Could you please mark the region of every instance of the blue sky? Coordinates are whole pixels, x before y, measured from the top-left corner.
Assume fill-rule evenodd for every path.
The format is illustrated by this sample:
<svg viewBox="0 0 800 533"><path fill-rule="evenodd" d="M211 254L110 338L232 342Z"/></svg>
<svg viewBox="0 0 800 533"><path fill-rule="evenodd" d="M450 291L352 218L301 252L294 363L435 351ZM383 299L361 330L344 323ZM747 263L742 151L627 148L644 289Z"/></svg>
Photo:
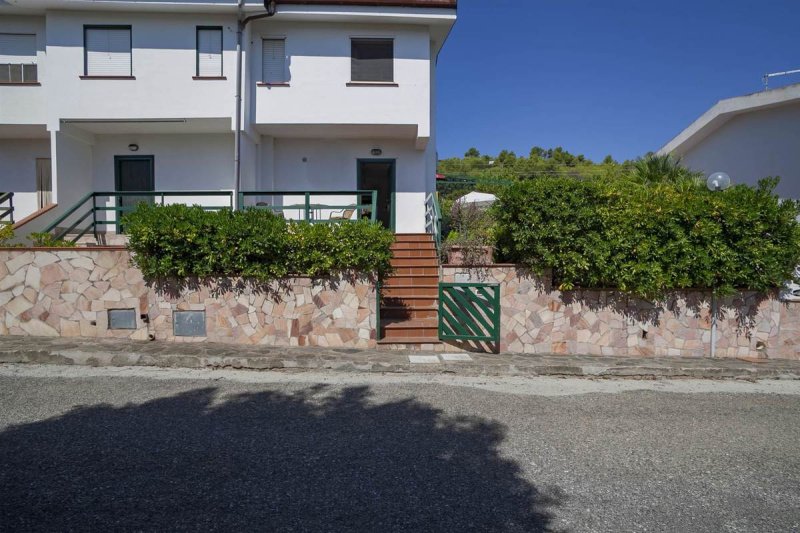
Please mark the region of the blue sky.
<svg viewBox="0 0 800 533"><path fill-rule="evenodd" d="M659 148L720 99L761 90L763 73L800 68L800 0L673 0L667 3L654 0L459 0L459 19L439 58L438 145L440 158L460 156L472 145L484 153L495 154L505 147L526 156L532 146L559 147L599 160L609 153L618 159L632 158ZM771 86L800 82L799 75L771 82Z"/></svg>

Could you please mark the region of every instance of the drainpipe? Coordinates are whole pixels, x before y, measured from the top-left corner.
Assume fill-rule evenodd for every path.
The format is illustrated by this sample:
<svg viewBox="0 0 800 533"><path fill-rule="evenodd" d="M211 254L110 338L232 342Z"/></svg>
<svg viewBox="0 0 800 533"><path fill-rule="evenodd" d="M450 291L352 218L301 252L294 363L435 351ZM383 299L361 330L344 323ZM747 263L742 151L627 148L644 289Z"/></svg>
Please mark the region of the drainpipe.
<svg viewBox="0 0 800 533"><path fill-rule="evenodd" d="M239 204L239 194L241 187L241 145L242 123L242 91L243 63L242 58L243 36L243 32L246 26L250 21L274 16L276 12L276 0L264 0L265 13L263 13L242 18L245 0L238 0L237 46L236 50L237 56L236 90L235 97L236 101L235 132L235 172L234 205L237 210L241 208Z"/></svg>

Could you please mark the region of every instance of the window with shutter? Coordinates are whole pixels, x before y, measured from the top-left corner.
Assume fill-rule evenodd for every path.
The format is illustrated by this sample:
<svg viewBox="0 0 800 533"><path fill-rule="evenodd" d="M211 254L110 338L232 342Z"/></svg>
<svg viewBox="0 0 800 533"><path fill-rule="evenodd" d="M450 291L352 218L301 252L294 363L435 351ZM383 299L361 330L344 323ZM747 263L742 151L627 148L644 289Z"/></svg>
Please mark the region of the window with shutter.
<svg viewBox="0 0 800 533"><path fill-rule="evenodd" d="M394 82L394 41L390 39L351 39L351 82Z"/></svg>
<svg viewBox="0 0 800 533"><path fill-rule="evenodd" d="M85 50L85 76L94 76L127 77L132 76L131 45L131 28L127 26L109 26L99 27L85 26L84 30Z"/></svg>
<svg viewBox="0 0 800 533"><path fill-rule="evenodd" d="M262 81L265 83L286 83L288 79L286 65L285 39L280 39L273 38L269 39L263 39L262 44Z"/></svg>
<svg viewBox="0 0 800 533"><path fill-rule="evenodd" d="M34 83L38 81L36 50L36 35L30 34L0 33L0 83Z"/></svg>
<svg viewBox="0 0 800 533"><path fill-rule="evenodd" d="M220 77L223 75L222 68L222 27L197 27L197 77Z"/></svg>

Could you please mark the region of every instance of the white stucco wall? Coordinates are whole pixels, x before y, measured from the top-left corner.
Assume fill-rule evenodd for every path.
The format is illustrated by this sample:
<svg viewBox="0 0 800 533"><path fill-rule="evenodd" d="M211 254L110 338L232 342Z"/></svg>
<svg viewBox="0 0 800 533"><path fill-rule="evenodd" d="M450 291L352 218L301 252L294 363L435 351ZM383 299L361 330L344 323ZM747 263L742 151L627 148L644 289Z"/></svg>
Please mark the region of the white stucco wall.
<svg viewBox="0 0 800 533"><path fill-rule="evenodd" d="M0 33L20 33L35 34L37 42L37 60L38 78L42 86L0 86L0 124L46 124L46 109L43 79L47 74L45 46L45 17L9 16L0 16Z"/></svg>
<svg viewBox="0 0 800 533"><path fill-rule="evenodd" d="M682 155L684 164L691 168L708 174L718 171L728 172L734 182L755 185L759 179L769 176L781 176L781 182L777 191L782 197L800 199L800 104L796 104L746 113L733 118Z"/></svg>
<svg viewBox="0 0 800 533"><path fill-rule="evenodd" d="M427 27L346 24L312 23L301 24L266 21L260 24L256 23L251 31L250 88L256 99L253 120L259 124L401 124L418 125L418 137L428 137L430 133L430 35ZM351 81L351 37L382 37L393 38L395 43L394 80L399 87L348 87L347 83ZM290 87L256 87L256 83L261 80L261 38L285 37Z"/></svg>
<svg viewBox="0 0 800 533"><path fill-rule="evenodd" d="M165 13L85 12L50 12L47 16L47 75L45 83L50 128L58 128L58 119L117 118L173 118L234 117L235 69L235 18L210 15L185 15ZM84 70L83 28L85 24L116 24L132 26L132 67L135 80L81 80ZM193 80L196 70L196 29L198 25L223 26L223 71L228 80Z"/></svg>
<svg viewBox="0 0 800 533"><path fill-rule="evenodd" d="M274 151L271 169L268 156L262 159L267 162L260 178L259 188L267 190L357 190L357 165L359 159L396 159L396 231L400 233L424 232L424 201L426 186L426 153L415 149L413 141L398 141L295 139L277 138L271 143L262 143L263 149ZM342 199L317 197L316 201L340 204ZM383 153L378 157L372 156L369 151L379 146ZM356 198L349 198L342 205L352 203ZM274 183L269 176L274 176Z"/></svg>
<svg viewBox="0 0 800 533"><path fill-rule="evenodd" d="M14 192L14 220L19 220L35 212L38 208L38 204L36 188L36 158L50 158L50 144L49 139L0 139L0 192Z"/></svg>

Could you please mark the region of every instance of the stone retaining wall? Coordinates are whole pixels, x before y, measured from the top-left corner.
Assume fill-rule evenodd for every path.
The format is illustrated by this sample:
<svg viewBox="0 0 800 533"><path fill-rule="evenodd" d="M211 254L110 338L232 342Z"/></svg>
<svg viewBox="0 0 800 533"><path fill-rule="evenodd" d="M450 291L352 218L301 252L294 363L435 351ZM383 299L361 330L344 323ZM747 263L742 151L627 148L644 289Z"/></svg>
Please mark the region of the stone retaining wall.
<svg viewBox="0 0 800 533"><path fill-rule="evenodd" d="M140 271L130 264L128 251L121 249L81 249L28 250L24 249L0 250L0 334L75 337L115 337L145 340L149 338L181 342L211 341L282 346L320 346L365 348L375 346L375 287L366 280L333 279L318 281L305 278L293 278L263 286L236 280L218 280L208 283L195 283L179 289L157 288L145 282ZM205 311L205 335L200 337L179 337L173 332L173 312L182 310ZM136 329L109 329L108 316L109 309L135 309Z"/></svg>
<svg viewBox="0 0 800 533"><path fill-rule="evenodd" d="M494 265L484 268L471 269L443 266L443 282L476 281L499 284L501 291L501 337L500 350L519 353L702 357L710 354L711 328L710 293L698 291L677 292L664 302L655 304L626 296L615 291L586 290L582 291L559 291L553 287L549 279L532 275L524 269L513 265ZM772 295L745 293L720 300L717 357L760 357L800 359L800 304L781 303Z"/></svg>

